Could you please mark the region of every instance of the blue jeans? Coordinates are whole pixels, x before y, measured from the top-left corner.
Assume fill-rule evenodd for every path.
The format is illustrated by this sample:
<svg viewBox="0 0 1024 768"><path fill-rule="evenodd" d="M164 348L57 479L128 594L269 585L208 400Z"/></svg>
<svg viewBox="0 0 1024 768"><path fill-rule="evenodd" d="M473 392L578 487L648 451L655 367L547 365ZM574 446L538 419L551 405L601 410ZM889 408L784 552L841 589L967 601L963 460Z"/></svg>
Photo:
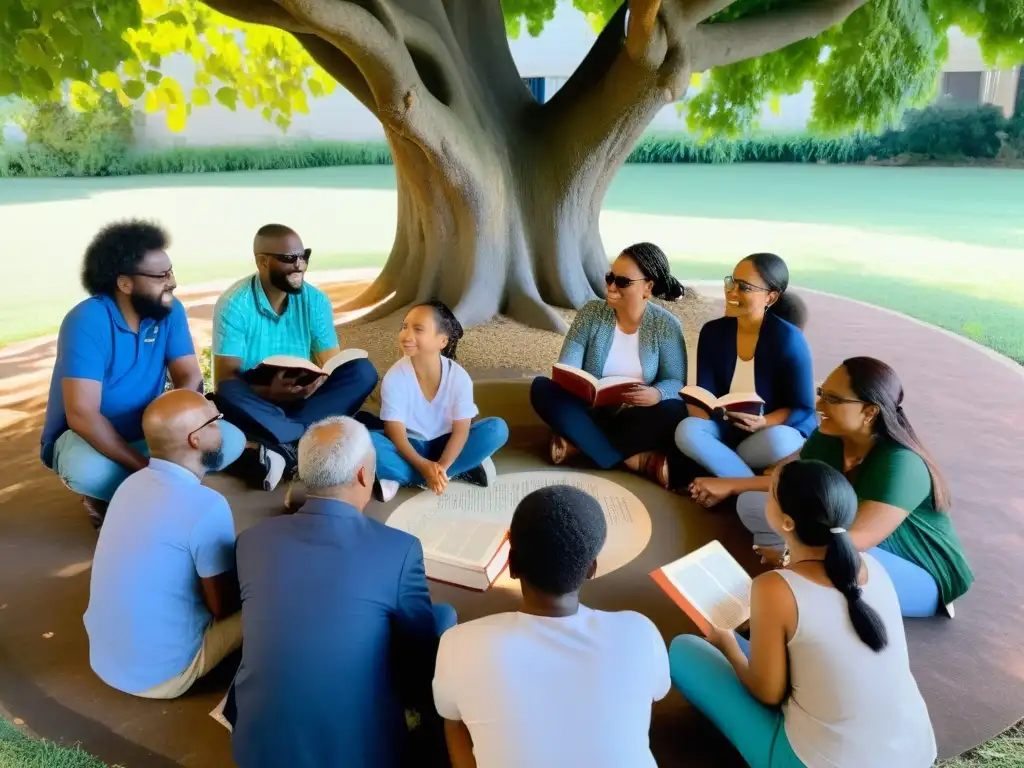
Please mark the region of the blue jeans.
<svg viewBox="0 0 1024 768"><path fill-rule="evenodd" d="M730 424L691 416L683 420L676 429L675 442L681 452L702 466L715 477L750 477L800 450L805 442L804 436L792 427L781 425L767 427L755 433L747 433Z"/></svg>
<svg viewBox="0 0 1024 768"><path fill-rule="evenodd" d="M751 768L803 768L804 764L794 754L784 730L784 720L781 709L760 704L746 689L737 677L731 665L721 653L702 638L692 635L684 635L674 638L669 647L670 673L673 684L692 705L709 719L736 748Z"/></svg>
<svg viewBox="0 0 1024 768"><path fill-rule="evenodd" d="M617 467L630 457L650 451L669 453L673 447L672 436L677 425L686 415L685 403L678 399L663 400L656 405L647 407L633 407L621 409L612 407L594 408L546 377L536 377L531 386L530 398L534 410L556 435L563 437L587 456L601 469L609 470Z"/></svg>
<svg viewBox="0 0 1024 768"><path fill-rule="evenodd" d="M281 405L264 400L244 381L236 378L220 382L213 398L222 413L248 435L272 445L296 443L309 426L329 416L353 416L373 391L378 381L377 371L368 359L356 359L336 368L317 391L307 399Z"/></svg>
<svg viewBox="0 0 1024 768"><path fill-rule="evenodd" d="M490 417L471 424L466 444L447 472L453 478L479 466L494 454L507 442L509 435L507 424L500 418ZM394 481L403 486L421 486L426 482L415 468L404 459L389 438L381 431L372 431L371 435L377 455L377 475L380 479ZM422 457L432 461L439 460L450 437L449 433L429 441L410 437L409 442Z"/></svg>
<svg viewBox="0 0 1024 768"><path fill-rule="evenodd" d="M58 438L54 446L53 469L67 486L76 493L106 502L110 501L120 484L131 474L129 470L101 454L83 438L69 429ZM219 425L221 431L223 460L213 471L220 471L238 459L245 447L246 439L240 430L230 423L222 420ZM130 444L133 449L145 456L149 457L149 449L144 439Z"/></svg>
<svg viewBox="0 0 1024 768"><path fill-rule="evenodd" d="M875 546L867 552L885 568L894 585L903 617L921 618L935 616L940 606L940 595L938 586L932 575L916 564ZM736 503L737 513L744 526L753 533L754 544L761 547L782 548L784 544L782 538L771 529L766 518L767 493L762 492L748 492L739 495Z"/></svg>

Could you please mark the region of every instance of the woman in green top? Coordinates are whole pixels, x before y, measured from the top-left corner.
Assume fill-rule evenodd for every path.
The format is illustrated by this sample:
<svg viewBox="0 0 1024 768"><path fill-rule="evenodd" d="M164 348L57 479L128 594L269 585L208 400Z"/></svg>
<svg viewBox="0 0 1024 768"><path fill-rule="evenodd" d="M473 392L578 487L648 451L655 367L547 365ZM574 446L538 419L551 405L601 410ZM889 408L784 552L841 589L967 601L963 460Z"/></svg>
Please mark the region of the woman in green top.
<svg viewBox="0 0 1024 768"><path fill-rule="evenodd" d="M893 368L873 358L860 357L847 360L818 388L819 429L810 435L798 458L820 460L843 472L853 485L859 498L858 514L849 534L860 552L869 552L885 567L896 588L904 617L934 616L942 608L952 617L952 603L967 591L974 579L949 515L950 497L946 482L917 437L902 408L903 388ZM771 563L786 558L773 551L781 543L765 520L766 492L772 482L768 476L742 479L704 478L695 481L692 494L699 503L709 507L737 493L737 511L745 526L754 534L755 546Z"/></svg>

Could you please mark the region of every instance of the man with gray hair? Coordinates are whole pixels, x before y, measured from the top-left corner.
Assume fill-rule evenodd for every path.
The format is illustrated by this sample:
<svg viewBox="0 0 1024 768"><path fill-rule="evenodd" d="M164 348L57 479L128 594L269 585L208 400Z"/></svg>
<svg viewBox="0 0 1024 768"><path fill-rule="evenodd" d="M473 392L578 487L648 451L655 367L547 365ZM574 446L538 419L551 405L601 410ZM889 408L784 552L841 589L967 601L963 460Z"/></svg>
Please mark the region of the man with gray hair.
<svg viewBox="0 0 1024 768"><path fill-rule="evenodd" d="M240 768L315 768L332 765L399 766L414 753L419 761L426 744L444 754L443 727L433 707L431 685L440 633L457 623L454 610L448 605L432 605L426 582L422 546L417 538L362 515L373 491L376 457L366 427L349 417L332 417L312 425L298 443L299 474L308 490L308 500L297 513L269 519L244 532L238 539L237 560L246 640L234 690L233 755ZM405 710L414 710L420 717L417 746L410 739Z"/></svg>

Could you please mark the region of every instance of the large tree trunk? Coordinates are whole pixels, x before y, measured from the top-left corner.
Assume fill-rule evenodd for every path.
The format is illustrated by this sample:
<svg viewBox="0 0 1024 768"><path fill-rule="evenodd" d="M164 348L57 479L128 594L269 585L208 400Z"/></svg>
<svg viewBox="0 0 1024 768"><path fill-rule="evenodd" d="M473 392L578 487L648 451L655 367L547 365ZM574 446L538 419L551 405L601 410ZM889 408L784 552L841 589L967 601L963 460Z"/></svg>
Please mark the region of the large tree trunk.
<svg viewBox="0 0 1024 768"><path fill-rule="evenodd" d="M241 19L291 30L316 60L382 121L394 158L398 192L398 224L393 249L384 268L369 289L341 309L368 310L361 317L373 320L425 299L438 298L450 305L465 326L484 323L500 312L535 327L564 331L566 325L554 308L577 308L603 293L607 258L598 228L601 205L609 183L658 109L682 96L692 72L749 58L815 35L847 16L867 0L813 0L759 17L708 25L700 23L729 6L733 0L627 0L615 13L576 72L548 104L538 105L520 78L509 49L500 0L205 0L208 4Z"/></svg>

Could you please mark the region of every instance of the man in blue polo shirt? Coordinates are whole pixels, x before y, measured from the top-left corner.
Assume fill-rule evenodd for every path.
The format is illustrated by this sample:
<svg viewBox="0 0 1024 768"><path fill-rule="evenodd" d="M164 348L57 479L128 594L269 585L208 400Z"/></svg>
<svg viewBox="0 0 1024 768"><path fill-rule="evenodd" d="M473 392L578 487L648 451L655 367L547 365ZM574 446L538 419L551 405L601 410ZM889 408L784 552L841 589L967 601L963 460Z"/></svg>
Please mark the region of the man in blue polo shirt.
<svg viewBox="0 0 1024 768"><path fill-rule="evenodd" d="M376 385L378 376L372 364L365 358L347 362L307 386L300 386L282 370L269 383L259 384L247 380L246 374L270 356L285 355L313 361L322 366L341 350L334 326L332 303L326 294L303 280L312 253L291 228L274 223L260 228L253 241L257 272L233 285L219 299L214 312L213 359L217 403L223 414L253 439L284 457L288 473L296 471L296 444L310 424L332 415L355 415Z"/></svg>
<svg viewBox="0 0 1024 768"><path fill-rule="evenodd" d="M165 232L151 223L132 221L110 225L99 232L86 250L81 283L90 296L69 311L60 328L41 444L41 458L44 465L55 471L69 488L80 495L95 527L100 528L109 502L118 486L132 473L148 465L148 452L141 428L144 408L165 390L168 372L174 388L202 391L203 381L183 306L173 295L176 286ZM243 434L227 423L223 427L225 465L235 460L246 446Z"/></svg>

